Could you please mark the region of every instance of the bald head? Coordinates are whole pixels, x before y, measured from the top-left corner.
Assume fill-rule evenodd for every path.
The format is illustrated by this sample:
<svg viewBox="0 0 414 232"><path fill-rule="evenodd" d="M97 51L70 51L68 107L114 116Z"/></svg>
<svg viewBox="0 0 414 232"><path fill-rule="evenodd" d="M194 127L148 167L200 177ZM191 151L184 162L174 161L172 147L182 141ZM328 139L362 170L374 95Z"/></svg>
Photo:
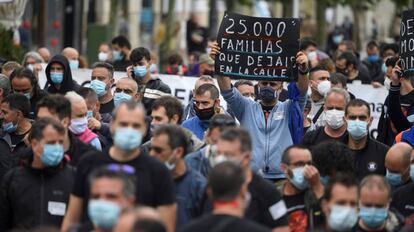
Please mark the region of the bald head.
<svg viewBox="0 0 414 232"><path fill-rule="evenodd" d="M389 171L397 173L404 174L408 169L410 165L410 163L412 148L409 144L401 142L394 145L389 149L386 155L385 160L385 166Z"/></svg>
<svg viewBox="0 0 414 232"><path fill-rule="evenodd" d="M66 47L66 48L62 50L62 55L66 57L69 60L77 60L79 57L79 52L74 48L70 47Z"/></svg>
<svg viewBox="0 0 414 232"><path fill-rule="evenodd" d="M48 63L48 62L50 58L50 50L49 52L48 48L44 47L42 47L38 49L38 52L45 62Z"/></svg>
<svg viewBox="0 0 414 232"><path fill-rule="evenodd" d="M124 93L131 96L134 101L137 102L139 101L138 86L137 82L131 78L125 77L120 79L116 82L116 86L115 93L123 92Z"/></svg>

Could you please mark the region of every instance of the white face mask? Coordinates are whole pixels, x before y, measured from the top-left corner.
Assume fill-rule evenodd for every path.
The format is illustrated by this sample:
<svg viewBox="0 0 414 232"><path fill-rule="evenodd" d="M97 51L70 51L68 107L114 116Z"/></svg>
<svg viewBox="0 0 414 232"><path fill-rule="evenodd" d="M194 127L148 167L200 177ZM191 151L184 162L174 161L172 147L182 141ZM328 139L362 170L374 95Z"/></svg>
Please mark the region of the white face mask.
<svg viewBox="0 0 414 232"><path fill-rule="evenodd" d="M325 80L325 81L320 82L317 87L317 89L319 93L321 96L325 97L326 93L331 89L331 82L329 80Z"/></svg>
<svg viewBox="0 0 414 232"><path fill-rule="evenodd" d="M175 155L174 154L172 155L167 159L169 160L164 161L164 163L168 170L170 171L174 170L175 166L176 168L176 163L170 163L172 159L173 159Z"/></svg>
<svg viewBox="0 0 414 232"><path fill-rule="evenodd" d="M84 118L80 118L72 119L69 128L71 132L77 135L82 134L87 128L87 126L88 122L87 117L82 117Z"/></svg>
<svg viewBox="0 0 414 232"><path fill-rule="evenodd" d="M389 78L385 77L384 83L384 87L385 86L387 90L390 90L391 84L391 80Z"/></svg>
<svg viewBox="0 0 414 232"><path fill-rule="evenodd" d="M109 56L108 53L100 52L98 55L99 62L100 61L107 61Z"/></svg>
<svg viewBox="0 0 414 232"><path fill-rule="evenodd" d="M317 52L315 51L311 51L313 52L309 52L307 56L310 61L313 61L317 59Z"/></svg>
<svg viewBox="0 0 414 232"><path fill-rule="evenodd" d="M325 120L328 126L333 129L337 129L343 126L344 124L344 118L343 120L344 115L344 111L333 109L334 110L329 110L325 111Z"/></svg>

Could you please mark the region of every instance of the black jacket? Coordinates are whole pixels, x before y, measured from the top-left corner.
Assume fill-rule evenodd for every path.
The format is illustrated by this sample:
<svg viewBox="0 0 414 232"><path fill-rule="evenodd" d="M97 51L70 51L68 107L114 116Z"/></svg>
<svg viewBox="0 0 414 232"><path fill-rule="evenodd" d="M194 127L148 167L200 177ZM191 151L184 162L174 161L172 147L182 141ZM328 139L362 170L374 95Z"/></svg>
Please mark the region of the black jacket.
<svg viewBox="0 0 414 232"><path fill-rule="evenodd" d="M10 135L6 133L4 133L0 138L0 181L2 178L6 173L8 171L14 167L18 166L23 158L23 153L26 151L27 147L23 140L16 144L16 145L13 149Z"/></svg>
<svg viewBox="0 0 414 232"><path fill-rule="evenodd" d="M54 55L56 56L52 57L46 68L45 73L46 73L47 81L45 88L45 89L48 93L55 94L61 94L63 95L70 91L76 91L80 89L80 85L75 81L73 80L71 70L67 58L61 55ZM57 63L61 64L64 68L64 77L59 89L55 86L51 80L50 76L50 72L51 64L53 63Z"/></svg>
<svg viewBox="0 0 414 232"><path fill-rule="evenodd" d="M49 94L46 91L42 90L41 89L37 87L34 94L30 99L30 106L31 106L29 118L33 120L35 119L35 112L37 103L44 97Z"/></svg>
<svg viewBox="0 0 414 232"><path fill-rule="evenodd" d="M5 176L2 183L0 198L0 231L6 231L13 228L24 229L31 229L40 225L51 225L56 227L60 227L68 204L70 192L72 188L74 180L74 169L68 165L66 165L62 162L60 166L42 169L35 169L30 166L26 166L16 167L8 172ZM30 149L31 157L33 155Z"/></svg>
<svg viewBox="0 0 414 232"><path fill-rule="evenodd" d="M170 87L160 80L161 79L156 78L147 82L143 90L143 96L142 103L143 103L148 115L150 115L153 102L158 98L165 95L170 95L171 91Z"/></svg>

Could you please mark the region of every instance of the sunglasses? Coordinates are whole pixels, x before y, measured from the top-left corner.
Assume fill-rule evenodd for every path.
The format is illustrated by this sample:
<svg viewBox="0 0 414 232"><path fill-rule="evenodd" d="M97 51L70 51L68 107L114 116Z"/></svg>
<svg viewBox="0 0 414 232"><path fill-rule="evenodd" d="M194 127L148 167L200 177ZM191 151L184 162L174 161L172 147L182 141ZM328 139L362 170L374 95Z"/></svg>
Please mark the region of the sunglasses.
<svg viewBox="0 0 414 232"><path fill-rule="evenodd" d="M106 166L106 168L107 170L115 173L122 173L131 174L129 175L135 174L135 168L129 165L111 164L110 164Z"/></svg>

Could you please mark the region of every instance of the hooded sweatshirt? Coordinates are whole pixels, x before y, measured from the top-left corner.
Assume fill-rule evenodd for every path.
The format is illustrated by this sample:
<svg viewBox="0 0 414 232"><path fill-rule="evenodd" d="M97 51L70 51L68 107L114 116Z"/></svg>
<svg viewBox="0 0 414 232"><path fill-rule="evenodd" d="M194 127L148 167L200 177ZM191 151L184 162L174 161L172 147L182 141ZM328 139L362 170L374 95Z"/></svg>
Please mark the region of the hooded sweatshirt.
<svg viewBox="0 0 414 232"><path fill-rule="evenodd" d="M46 91L51 94L61 94L63 95L70 91L75 91L79 90L80 86L73 80L71 70L67 58L62 55L58 54L58 55L53 56L47 66L45 71L47 79L47 82L45 88ZM56 86L51 80L50 73L51 66L53 63L57 63L61 64L64 68L63 76L63 80L61 84L59 90Z"/></svg>

